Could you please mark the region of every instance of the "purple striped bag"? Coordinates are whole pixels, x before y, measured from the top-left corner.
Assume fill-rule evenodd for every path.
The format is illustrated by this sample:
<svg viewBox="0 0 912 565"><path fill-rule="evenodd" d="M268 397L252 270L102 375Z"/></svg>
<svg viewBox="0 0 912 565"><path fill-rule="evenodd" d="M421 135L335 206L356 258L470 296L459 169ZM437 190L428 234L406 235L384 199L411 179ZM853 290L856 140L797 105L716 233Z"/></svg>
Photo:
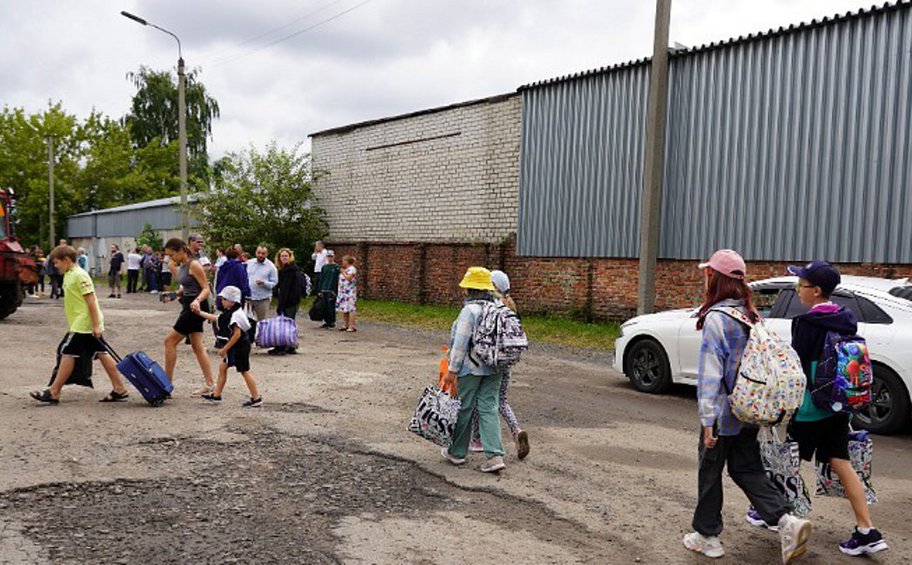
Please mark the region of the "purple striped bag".
<svg viewBox="0 0 912 565"><path fill-rule="evenodd" d="M265 319L258 323L256 338L256 345L261 348L284 347L288 347L297 348L298 340L298 331L296 323L294 319L283 316L276 316L278 317Z"/></svg>

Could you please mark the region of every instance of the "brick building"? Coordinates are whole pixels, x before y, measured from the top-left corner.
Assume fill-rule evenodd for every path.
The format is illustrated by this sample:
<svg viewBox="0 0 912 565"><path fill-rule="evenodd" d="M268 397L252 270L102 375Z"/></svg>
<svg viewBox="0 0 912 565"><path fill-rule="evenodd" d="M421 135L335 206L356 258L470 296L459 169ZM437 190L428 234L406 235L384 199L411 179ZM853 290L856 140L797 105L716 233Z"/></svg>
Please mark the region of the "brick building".
<svg viewBox="0 0 912 565"><path fill-rule="evenodd" d="M354 254L361 262L363 294L421 302L458 302L460 294L456 284L466 267L477 264L503 268L512 277L516 299L524 311L564 311L590 318L621 318L635 312L640 200L649 63L647 59L527 85L511 94L338 128L312 135L314 169L326 173L315 182L315 195L329 213L330 241L338 252ZM848 273L895 277L912 275L912 169L908 157L912 152L912 107L907 70L912 64L912 3L898 3L673 53L669 63L669 91L657 297L658 308L685 307L700 301L702 289L695 263L722 247L741 250L755 279L784 273L785 264L826 257Z"/></svg>

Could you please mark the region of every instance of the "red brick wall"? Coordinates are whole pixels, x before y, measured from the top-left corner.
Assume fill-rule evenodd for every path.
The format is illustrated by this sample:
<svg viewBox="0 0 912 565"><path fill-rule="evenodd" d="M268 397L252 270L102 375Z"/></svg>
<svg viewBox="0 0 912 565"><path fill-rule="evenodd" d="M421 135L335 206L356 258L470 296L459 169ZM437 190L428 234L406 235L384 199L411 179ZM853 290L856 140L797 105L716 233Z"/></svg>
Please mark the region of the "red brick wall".
<svg viewBox="0 0 912 565"><path fill-rule="evenodd" d="M464 295L457 284L468 267L478 265L502 269L510 275L514 298L522 312L563 313L587 319L620 320L636 314L638 259L584 258L544 258L515 256L515 241L511 239L500 245L457 243L448 244L412 243L345 243L329 244L339 261L344 254L356 256L359 273L359 292L363 297L391 299L415 303L458 304ZM696 268L697 261L659 260L657 274L657 308L661 310L692 306L700 303L703 295L702 273ZM912 275L912 265L864 264L838 264L844 274L897 278ZM749 262L748 269L751 280L784 275L788 262Z"/></svg>

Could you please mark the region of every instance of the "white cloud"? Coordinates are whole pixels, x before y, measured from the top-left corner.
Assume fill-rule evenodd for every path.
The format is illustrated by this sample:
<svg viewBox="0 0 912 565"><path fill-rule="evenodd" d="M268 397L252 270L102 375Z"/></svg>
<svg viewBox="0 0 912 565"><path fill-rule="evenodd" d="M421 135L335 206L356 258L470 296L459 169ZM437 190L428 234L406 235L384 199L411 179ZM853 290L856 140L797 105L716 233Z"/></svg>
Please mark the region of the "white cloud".
<svg viewBox="0 0 912 565"><path fill-rule="evenodd" d="M361 0L293 0L224 1L146 0L124 1L4 0L0 5L0 103L38 111L50 100L61 100L68 111L85 116L93 107L118 117L128 110L133 89L125 75L144 64L157 69L176 67L176 43L166 35L123 18L119 10L131 11L181 35L187 65L202 68L201 80L220 103L223 117L214 124L213 155L276 139L283 145L305 140L308 132L514 90L523 84L651 55L654 3L649 0L497 0L374 0L342 17L288 41L252 53L263 41L300 30L357 4ZM693 46L868 7L869 0L725 0L673 0L671 39ZM288 23L323 6L323 11L262 39L238 46L246 39Z"/></svg>

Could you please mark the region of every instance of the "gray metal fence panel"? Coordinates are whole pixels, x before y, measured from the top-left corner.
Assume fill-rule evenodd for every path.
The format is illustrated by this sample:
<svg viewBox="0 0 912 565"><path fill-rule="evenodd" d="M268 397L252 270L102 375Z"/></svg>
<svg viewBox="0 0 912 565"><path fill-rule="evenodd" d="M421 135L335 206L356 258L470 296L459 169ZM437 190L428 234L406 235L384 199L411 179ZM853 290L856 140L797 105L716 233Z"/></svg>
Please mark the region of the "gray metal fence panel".
<svg viewBox="0 0 912 565"><path fill-rule="evenodd" d="M663 205L661 257L698 260L719 247L734 247L753 260L795 260L823 257L834 261L912 263L912 87L912 10L907 2L859 15L674 55L670 60L669 101ZM522 88L523 111L520 209L517 251L524 255L635 257L638 251L638 218L648 66L640 65Z"/></svg>
<svg viewBox="0 0 912 565"><path fill-rule="evenodd" d="M518 249L520 254L552 256L621 256L635 253L637 247L645 119L648 85L648 66L637 65L621 70L523 91Z"/></svg>
<svg viewBox="0 0 912 565"><path fill-rule="evenodd" d="M145 225L148 222L154 230L163 230L174 229L180 226L181 221L178 207L171 205L159 207L106 213L98 213L97 218L97 237L137 237Z"/></svg>

